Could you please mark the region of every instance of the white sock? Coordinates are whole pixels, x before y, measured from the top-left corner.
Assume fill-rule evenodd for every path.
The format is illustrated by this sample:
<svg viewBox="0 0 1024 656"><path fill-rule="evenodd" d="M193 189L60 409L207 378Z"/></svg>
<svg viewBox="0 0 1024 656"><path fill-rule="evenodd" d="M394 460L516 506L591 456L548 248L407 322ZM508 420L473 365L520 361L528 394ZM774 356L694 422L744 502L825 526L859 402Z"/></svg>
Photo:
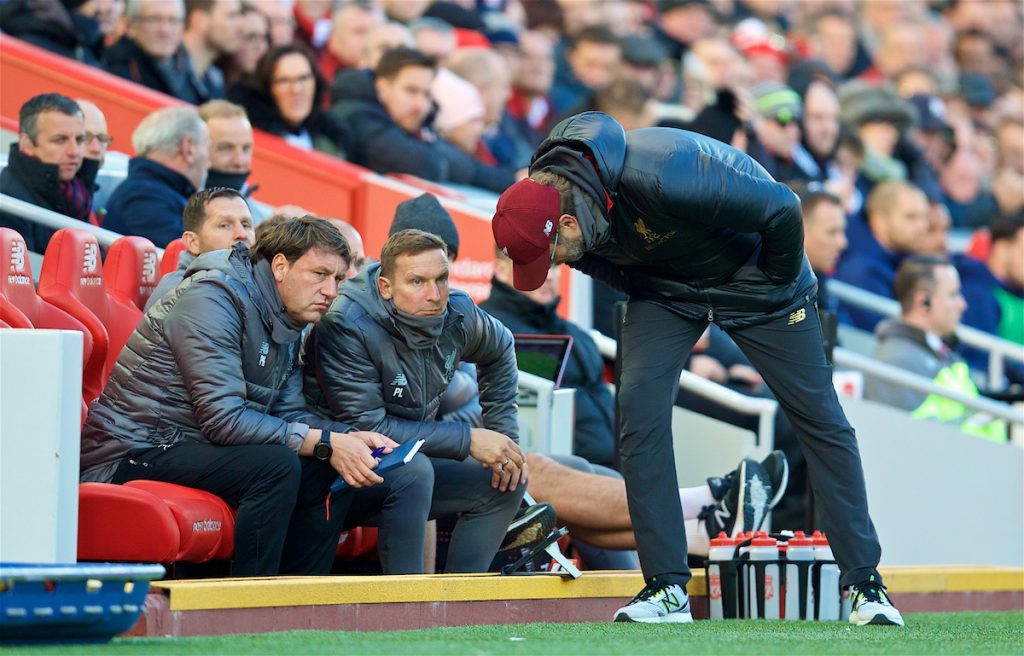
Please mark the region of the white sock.
<svg viewBox="0 0 1024 656"><path fill-rule="evenodd" d="M696 519L703 508L709 505L713 505L715 502L710 489L706 484L701 486L688 488L679 488L679 494L685 520Z"/></svg>
<svg viewBox="0 0 1024 656"><path fill-rule="evenodd" d="M685 523L687 541L688 553L692 555L706 557L708 554L710 540L705 529L703 520L693 519L687 519Z"/></svg>

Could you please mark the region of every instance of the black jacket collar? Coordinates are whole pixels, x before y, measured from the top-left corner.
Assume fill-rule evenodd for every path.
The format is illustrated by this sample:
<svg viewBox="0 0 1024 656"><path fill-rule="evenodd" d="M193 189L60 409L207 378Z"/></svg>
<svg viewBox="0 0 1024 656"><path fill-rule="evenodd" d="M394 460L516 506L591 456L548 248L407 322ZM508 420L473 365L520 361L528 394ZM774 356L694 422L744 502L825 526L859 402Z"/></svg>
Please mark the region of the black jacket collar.
<svg viewBox="0 0 1024 656"><path fill-rule="evenodd" d="M41 197L56 201L59 197L60 192L59 167L54 164L47 164L33 157L26 155L20 151L19 144L16 142L11 144L7 167L25 186L32 193ZM87 190L92 193L95 188L95 182L99 168L99 161L85 158L76 176L80 180L85 184Z"/></svg>

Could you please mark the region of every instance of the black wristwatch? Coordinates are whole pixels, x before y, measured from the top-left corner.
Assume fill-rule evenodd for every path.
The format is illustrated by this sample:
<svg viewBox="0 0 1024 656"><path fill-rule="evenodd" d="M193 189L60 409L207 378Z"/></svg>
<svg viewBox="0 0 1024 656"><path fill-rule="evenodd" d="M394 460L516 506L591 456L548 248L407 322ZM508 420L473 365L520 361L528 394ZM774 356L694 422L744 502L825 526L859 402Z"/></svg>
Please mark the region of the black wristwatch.
<svg viewBox="0 0 1024 656"><path fill-rule="evenodd" d="M320 441L314 446L313 453L313 457L321 461L326 461L330 459L333 453L333 447L331 446L330 439L331 434L330 431L324 430Z"/></svg>

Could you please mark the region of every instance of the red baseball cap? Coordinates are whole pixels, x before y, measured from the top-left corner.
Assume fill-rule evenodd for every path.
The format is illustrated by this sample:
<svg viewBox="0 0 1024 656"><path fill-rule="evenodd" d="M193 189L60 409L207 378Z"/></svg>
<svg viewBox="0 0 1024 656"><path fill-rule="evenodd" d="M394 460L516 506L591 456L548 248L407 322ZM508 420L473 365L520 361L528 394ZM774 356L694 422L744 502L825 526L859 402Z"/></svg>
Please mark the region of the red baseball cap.
<svg viewBox="0 0 1024 656"><path fill-rule="evenodd" d="M513 262L513 286L522 291L531 291L539 288L546 280L551 262L551 244L557 229L558 220L562 212L559 192L555 187L544 185L527 178L510 186L499 198L495 215L492 220L492 229L496 244Z"/></svg>

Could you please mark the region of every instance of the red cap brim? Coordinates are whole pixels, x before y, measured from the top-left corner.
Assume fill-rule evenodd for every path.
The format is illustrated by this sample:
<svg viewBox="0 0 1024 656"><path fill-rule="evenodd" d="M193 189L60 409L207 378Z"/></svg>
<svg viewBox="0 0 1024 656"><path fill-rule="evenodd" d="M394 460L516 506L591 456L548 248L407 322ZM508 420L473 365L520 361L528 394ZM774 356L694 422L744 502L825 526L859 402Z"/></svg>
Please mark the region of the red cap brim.
<svg viewBox="0 0 1024 656"><path fill-rule="evenodd" d="M551 261L551 256L550 252L546 252L537 259L521 264L513 263L513 286L517 289L524 292L533 291L541 287L547 279Z"/></svg>

